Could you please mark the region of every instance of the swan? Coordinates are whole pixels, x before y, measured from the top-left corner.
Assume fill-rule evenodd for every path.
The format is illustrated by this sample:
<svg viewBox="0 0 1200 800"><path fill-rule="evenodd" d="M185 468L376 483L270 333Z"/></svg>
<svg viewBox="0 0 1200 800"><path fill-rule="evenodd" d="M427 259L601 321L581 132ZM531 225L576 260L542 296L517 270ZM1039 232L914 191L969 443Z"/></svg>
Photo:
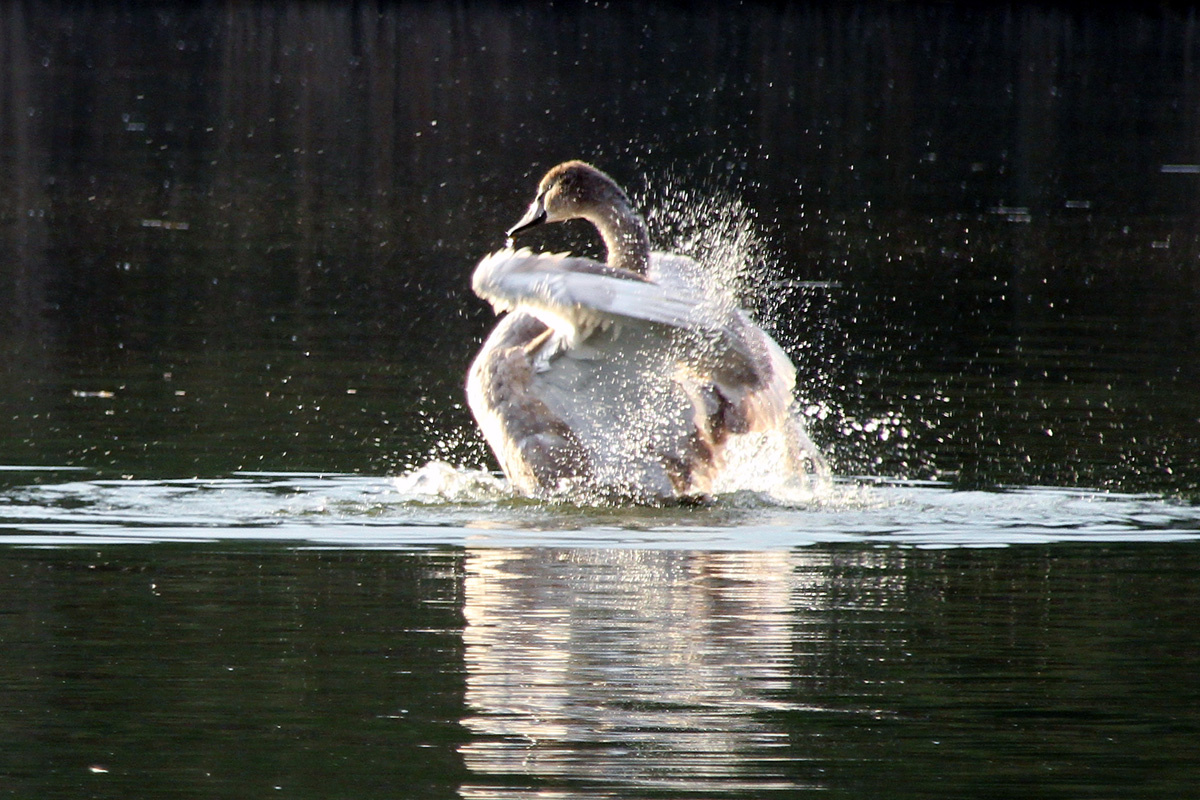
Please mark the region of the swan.
<svg viewBox="0 0 1200 800"><path fill-rule="evenodd" d="M787 469L798 475L826 470L824 461L793 411L794 366L778 345L724 294L704 291L700 265L684 255L651 251L647 226L619 185L603 171L581 161L567 161L547 171L526 214L507 232L507 246L482 258L472 274L472 291L503 315L469 368L466 387L469 408L511 485L528 495L659 503L707 497L726 464L726 450L733 439L757 432L775 433L785 440ZM514 249L514 238L534 226L573 219L587 219L598 231L608 252L605 263L564 253L534 253L529 248Z"/></svg>

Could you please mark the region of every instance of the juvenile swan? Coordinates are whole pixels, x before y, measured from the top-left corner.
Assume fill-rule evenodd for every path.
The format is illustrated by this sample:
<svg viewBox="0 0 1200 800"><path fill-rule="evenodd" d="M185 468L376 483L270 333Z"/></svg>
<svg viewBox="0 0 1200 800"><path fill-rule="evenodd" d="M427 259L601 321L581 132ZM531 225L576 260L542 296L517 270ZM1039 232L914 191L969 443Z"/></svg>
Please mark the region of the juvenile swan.
<svg viewBox="0 0 1200 800"><path fill-rule="evenodd" d="M651 251L646 225L620 187L605 173L579 160L556 165L541 179L536 196L523 218L508 232L509 246L483 258L474 271L471 288L499 313L509 312L494 328L468 371L467 392L470 408L509 481L521 492L536 495L581 491L587 497L654 503L708 494L724 466L727 447L737 437L760 433L779 435L785 443L787 469L800 476L806 470L824 471L824 463L792 412L795 369L778 345L727 298L707 296L699 282L700 266L685 256ZM593 223L607 247L607 262L513 248L511 238L536 225L579 218Z"/></svg>

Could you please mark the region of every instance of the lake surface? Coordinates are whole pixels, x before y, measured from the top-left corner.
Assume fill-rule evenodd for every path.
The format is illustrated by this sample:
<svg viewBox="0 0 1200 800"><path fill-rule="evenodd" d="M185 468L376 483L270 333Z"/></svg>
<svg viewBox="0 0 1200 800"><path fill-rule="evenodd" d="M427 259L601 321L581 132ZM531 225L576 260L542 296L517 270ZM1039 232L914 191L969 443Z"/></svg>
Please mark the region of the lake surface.
<svg viewBox="0 0 1200 800"><path fill-rule="evenodd" d="M892 4L539 5L166 4L120 9L0 4L0 723L0 797L934 797L1191 798L1200 779L1200 620L1200 49L1195 12ZM647 213L656 245L737 263L745 300L796 361L806 421L837 477L798 494L733 491L695 508L630 508L530 502L506 489L464 406L463 373L495 317L468 290L469 271L522 213L543 170L569 157L587 158L625 183ZM530 238L535 246L598 252L587 226L560 225Z"/></svg>

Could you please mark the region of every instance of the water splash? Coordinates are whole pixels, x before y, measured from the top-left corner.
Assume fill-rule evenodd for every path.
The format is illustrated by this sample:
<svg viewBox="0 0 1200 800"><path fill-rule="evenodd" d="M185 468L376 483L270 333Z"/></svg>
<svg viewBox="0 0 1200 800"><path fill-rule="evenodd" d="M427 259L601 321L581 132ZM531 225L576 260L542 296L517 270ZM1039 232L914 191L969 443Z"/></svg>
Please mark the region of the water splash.
<svg viewBox="0 0 1200 800"><path fill-rule="evenodd" d="M1013 488L1003 492L950 491L946 484L840 480L802 505L789 505L754 491L733 491L703 505L666 507L582 505L568 497L556 503L515 496L500 477L436 462L390 480L360 476L287 473L242 473L224 478L153 481L96 479L9 488L0 492L0 546L52 547L189 542L224 547L252 542L288 546L395 549L437 546L753 550L787 549L816 544L921 547L995 546L1090 541L1120 542L1194 541L1200 538L1200 508L1150 495L1124 495L1056 489Z"/></svg>
<svg viewBox="0 0 1200 800"><path fill-rule="evenodd" d="M695 187L694 179L686 182L669 175L634 197L642 207L656 247L691 257L699 267L690 278L720 314L746 309L767 332L774 336L789 292L779 292L781 270L772 240L752 208L732 191L712 186ZM832 485L822 457L806 439L812 403L792 403L793 424L805 433L789 441L789 430L733 436L726 451L726 465L713 487L717 496L743 492L761 493L768 501L801 506L829 493ZM804 394L806 382L814 376L797 374L797 394ZM798 470L797 459L807 462Z"/></svg>
<svg viewBox="0 0 1200 800"><path fill-rule="evenodd" d="M410 503L479 503L513 499L515 493L506 480L483 470L464 467L456 467L445 461L435 460L395 477L392 481L399 502Z"/></svg>
<svg viewBox="0 0 1200 800"><path fill-rule="evenodd" d="M769 297L768 288L773 277L777 276L777 257L754 211L732 191L714 186L696 187L694 181L688 182L669 174L650 187L634 193L634 203L642 208L655 249L687 255L704 267L697 275L698 283L710 300L733 303L759 313Z"/></svg>
<svg viewBox="0 0 1200 800"><path fill-rule="evenodd" d="M726 465L713 487L714 496L720 501L740 494L743 503L748 492L761 505L800 508L819 502L830 502L835 496L834 484L828 472L822 465L810 464L807 469L798 472L792 464L793 454L785 437L774 431L765 433L752 433L732 438L725 452Z"/></svg>

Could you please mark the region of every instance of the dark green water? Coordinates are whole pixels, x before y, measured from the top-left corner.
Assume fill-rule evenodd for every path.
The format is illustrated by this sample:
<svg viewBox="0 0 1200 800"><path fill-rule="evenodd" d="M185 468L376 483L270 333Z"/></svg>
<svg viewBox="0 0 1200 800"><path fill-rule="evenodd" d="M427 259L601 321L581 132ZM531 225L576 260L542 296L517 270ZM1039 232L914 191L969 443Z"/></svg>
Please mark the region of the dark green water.
<svg viewBox="0 0 1200 800"><path fill-rule="evenodd" d="M840 797L1189 798L1200 783L1197 594L1200 553L1200 45L1195 12L1181 6L1107 10L1016 4L981 10L955 4L406 4L163 4L120 8L0 3L0 797ZM842 480L802 503L735 495L697 509L597 509L527 503L498 488L461 394L465 367L495 318L468 290L469 271L519 215L547 166L583 156L624 181L647 211L657 245L687 250L712 229L735 235L757 265L748 298L797 363L811 430ZM565 224L530 244L596 252L590 231Z"/></svg>
<svg viewBox="0 0 1200 800"><path fill-rule="evenodd" d="M967 797L1190 797L1196 774L1198 644L1194 620L1200 550L1167 544L978 550L830 549L752 553L554 549L450 549L374 553L190 546L128 549L4 551L0 555L4 684L0 692L3 792L12 797L450 797Z"/></svg>

